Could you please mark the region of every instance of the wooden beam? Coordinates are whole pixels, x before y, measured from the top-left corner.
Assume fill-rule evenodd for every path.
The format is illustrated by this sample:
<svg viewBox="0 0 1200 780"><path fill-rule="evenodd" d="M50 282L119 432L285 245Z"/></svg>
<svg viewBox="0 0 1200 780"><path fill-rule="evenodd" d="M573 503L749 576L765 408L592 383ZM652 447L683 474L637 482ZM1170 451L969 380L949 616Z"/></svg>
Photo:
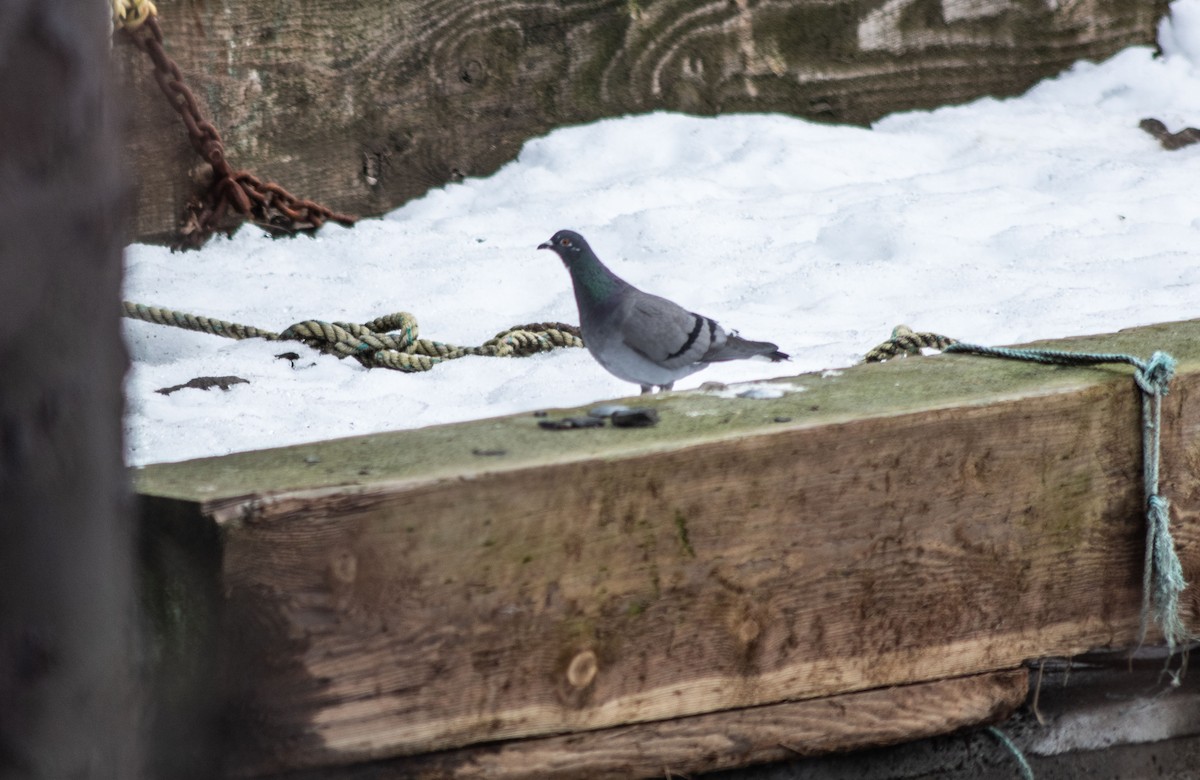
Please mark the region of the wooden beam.
<svg viewBox="0 0 1200 780"><path fill-rule="evenodd" d="M244 741L228 750L232 765L241 775L337 765L504 740L588 731L1011 669L1026 659L1134 643L1138 627L1144 534L1138 393L1126 368L1062 369L963 356L908 359L790 380L795 391L767 401L678 392L649 399L663 419L657 428L547 432L526 415L150 467L135 474L141 492L172 502L221 531L222 656ZM1173 503L1174 532L1189 582L1200 576L1200 444L1200 321L1055 343L1064 349L1174 353L1181 367L1165 406L1163 484ZM1184 594L1185 620L1195 628L1200 602L1192 589Z"/></svg>
<svg viewBox="0 0 1200 780"><path fill-rule="evenodd" d="M287 780L364 780L388 776L424 780L458 779L463 780L626 780L639 777L675 777L846 750L892 744L1002 720L1026 700L1029 674L1020 669L922 684L869 691L567 735L475 746L444 752L359 765L288 773Z"/></svg>
<svg viewBox="0 0 1200 780"><path fill-rule="evenodd" d="M224 138L231 163L336 209L364 215L379 214L447 182L488 174L514 158L524 141L558 126L665 108L702 115L763 110L842 122L867 123L896 110L929 108L988 95L1014 95L1080 59L1103 59L1130 45L1154 44L1156 23L1167 11L1167 0L1084 0L1068 3L954 0L789 0L783 3L712 0L602 0L566 3L555 0L498 0L482 3L442 0L214 0L202 3L160 3L159 10L168 50ZM127 151L139 185L134 229L140 240L173 238L185 203L205 177L175 114L160 93L142 53L119 45L113 59L131 91Z"/></svg>
<svg viewBox="0 0 1200 780"><path fill-rule="evenodd" d="M142 740L143 648L139 639L131 528L132 503L122 459L122 387L129 360L118 317L129 184L118 158L119 113L105 65L108 59L106 9L91 0L15 1L0 6L0 289L0 778L149 777L157 747Z"/></svg>

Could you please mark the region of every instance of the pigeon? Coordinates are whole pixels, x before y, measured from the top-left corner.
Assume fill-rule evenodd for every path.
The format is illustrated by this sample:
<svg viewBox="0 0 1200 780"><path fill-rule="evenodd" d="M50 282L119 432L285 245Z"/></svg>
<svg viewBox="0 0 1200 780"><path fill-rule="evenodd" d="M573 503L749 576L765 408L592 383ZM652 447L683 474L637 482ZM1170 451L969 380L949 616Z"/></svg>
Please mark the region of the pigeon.
<svg viewBox="0 0 1200 780"><path fill-rule="evenodd" d="M580 327L585 345L600 365L618 378L640 385L643 395L655 389L670 390L676 381L702 369L710 363L763 356L775 363L789 358L773 343L743 339L734 332L727 332L712 319L689 311L666 299L642 291L619 278L602 263L582 236L570 230L561 230L537 249L551 249L559 256L570 273L580 317Z"/></svg>

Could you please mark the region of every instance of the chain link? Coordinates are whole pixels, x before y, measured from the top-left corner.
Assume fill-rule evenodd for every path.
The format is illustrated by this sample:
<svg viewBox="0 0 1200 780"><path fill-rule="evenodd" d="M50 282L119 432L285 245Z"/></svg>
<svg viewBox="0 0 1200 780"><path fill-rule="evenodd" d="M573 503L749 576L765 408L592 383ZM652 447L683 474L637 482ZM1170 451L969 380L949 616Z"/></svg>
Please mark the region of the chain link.
<svg viewBox="0 0 1200 780"><path fill-rule="evenodd" d="M355 217L334 211L313 201L296 197L278 184L263 181L247 171L233 168L227 159L221 137L215 126L206 119L193 92L185 83L178 65L166 54L154 7L148 0L113 0L114 16L134 45L148 55L154 66L154 77L164 95L183 121L193 148L211 169L212 178L203 196L191 199L181 226L177 248L199 248L216 232L232 232L241 221L249 221L270 232L289 234L319 229L329 219L349 227L357 221Z"/></svg>

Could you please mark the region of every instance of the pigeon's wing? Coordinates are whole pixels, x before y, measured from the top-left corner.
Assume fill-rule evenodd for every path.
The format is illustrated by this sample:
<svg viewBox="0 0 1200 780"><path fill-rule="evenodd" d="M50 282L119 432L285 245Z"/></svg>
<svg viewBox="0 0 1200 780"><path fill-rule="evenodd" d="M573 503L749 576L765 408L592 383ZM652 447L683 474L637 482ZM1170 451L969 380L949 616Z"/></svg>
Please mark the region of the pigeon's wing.
<svg viewBox="0 0 1200 780"><path fill-rule="evenodd" d="M699 362L711 348L725 341L725 331L712 319L690 312L667 299L634 290L627 300L625 315L620 323L622 339L626 345L654 363L667 368L679 368Z"/></svg>

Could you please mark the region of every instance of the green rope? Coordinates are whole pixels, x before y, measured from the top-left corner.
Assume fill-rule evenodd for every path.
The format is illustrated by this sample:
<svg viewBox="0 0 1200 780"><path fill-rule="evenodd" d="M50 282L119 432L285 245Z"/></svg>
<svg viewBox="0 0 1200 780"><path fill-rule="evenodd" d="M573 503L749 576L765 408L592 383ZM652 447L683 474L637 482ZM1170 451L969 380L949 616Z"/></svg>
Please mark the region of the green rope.
<svg viewBox="0 0 1200 780"><path fill-rule="evenodd" d="M984 730L995 738L1001 745L1007 749L1017 763L1023 780L1035 780L1035 776L1032 768L1024 754L1017 746L1008 735L996 726L989 726Z"/></svg>
<svg viewBox="0 0 1200 780"><path fill-rule="evenodd" d="M1169 500L1159 493L1159 473L1161 458L1161 416L1162 399L1169 391L1169 384L1174 375L1176 360L1166 352L1156 351L1147 362L1132 355L1109 353L1075 353L1062 351L990 347L956 342L944 348L946 353L961 353L1054 365L1083 366L1122 363L1134 366L1134 379L1142 395L1143 461L1143 482L1147 520L1147 532L1143 578L1143 599L1138 645L1144 642L1150 620L1156 621L1171 653L1177 645L1192 638L1181 620L1178 599L1187 585L1170 530Z"/></svg>
<svg viewBox="0 0 1200 780"><path fill-rule="evenodd" d="M522 357L559 348L584 346L577 326L554 322L531 323L504 330L478 347L465 347L419 338L417 321L410 313L402 312L382 316L364 324L307 320L295 324L278 333L244 325L126 301L123 305L123 314L127 318L235 339L259 338L270 341L300 341L320 351L341 357L353 357L365 366L387 368L404 372L427 371L439 363L469 355L501 357Z"/></svg>
<svg viewBox="0 0 1200 780"><path fill-rule="evenodd" d="M879 362L902 355L919 354L922 347L932 347L947 353L960 353L1033 362L1050 365L1083 366L1123 363L1134 367L1134 380L1142 394L1143 468L1143 483L1147 516L1147 531L1143 576L1143 600L1140 618L1139 645L1143 643L1151 620L1157 623L1171 653L1179 643L1196 638L1186 630L1180 615L1180 596L1187 586L1170 528L1169 500L1159 493L1159 473L1161 457L1161 417L1162 399L1168 392L1175 368L1175 359L1165 352L1155 352L1147 362L1130 355L1111 353L1077 353L1062 351L991 347L963 343L951 338L931 333L915 333L906 326L897 326L889 340L871 350L864 358L869 362Z"/></svg>

